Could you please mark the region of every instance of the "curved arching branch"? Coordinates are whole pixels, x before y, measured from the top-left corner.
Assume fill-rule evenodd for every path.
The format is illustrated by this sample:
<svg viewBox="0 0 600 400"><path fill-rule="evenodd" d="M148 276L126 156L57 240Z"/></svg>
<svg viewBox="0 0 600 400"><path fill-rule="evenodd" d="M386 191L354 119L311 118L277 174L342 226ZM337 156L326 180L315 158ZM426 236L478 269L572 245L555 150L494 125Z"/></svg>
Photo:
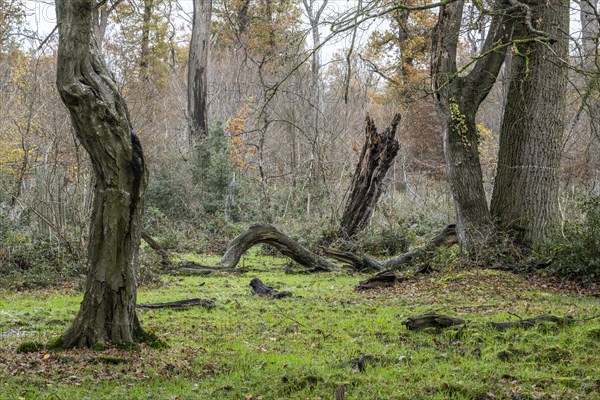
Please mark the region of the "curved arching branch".
<svg viewBox="0 0 600 400"><path fill-rule="evenodd" d="M254 246L262 243L270 245L277 249L281 254L292 259L298 263L313 271L328 271L341 268L336 264L329 261L302 246L270 225L254 225L245 232L234 239L230 243L227 250L219 262L218 265L227 269L233 269L236 267L244 253Z"/></svg>

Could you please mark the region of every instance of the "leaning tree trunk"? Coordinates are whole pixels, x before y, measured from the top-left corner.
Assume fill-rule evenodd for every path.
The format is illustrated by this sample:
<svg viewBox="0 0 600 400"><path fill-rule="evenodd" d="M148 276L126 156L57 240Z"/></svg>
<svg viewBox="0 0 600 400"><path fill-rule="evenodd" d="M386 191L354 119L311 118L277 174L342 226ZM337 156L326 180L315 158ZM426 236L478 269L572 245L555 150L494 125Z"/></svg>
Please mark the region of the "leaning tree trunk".
<svg viewBox="0 0 600 400"><path fill-rule="evenodd" d="M72 325L62 336L62 347L87 347L104 344L108 341L117 344L132 343L141 331L135 312L136 298L136 256L140 241L143 200L147 178L141 145L132 128L125 102L119 93L113 77L102 60L92 29L92 12L96 2L92 0L56 0L59 31L59 42L57 60L57 85L60 96L70 113L74 129L79 140L89 154L96 175L88 252L88 272L84 297L79 311Z"/></svg>
<svg viewBox="0 0 600 400"><path fill-rule="evenodd" d="M480 163L478 144L479 140L476 122L476 115L482 101L486 98L494 83L503 63L510 31L510 16L501 9L507 5L500 1L495 6L498 12L494 13L482 52L468 74L460 75L457 66L457 54L464 4L464 0L459 0L440 7L438 22L434 30L432 44L432 84L435 94L436 106L441 120L447 173L454 201L457 220L457 235L462 250L473 250L488 243L493 236L495 229L487 203Z"/></svg>
<svg viewBox="0 0 600 400"><path fill-rule="evenodd" d="M207 104L207 68L210 37L210 31L212 8L212 0L193 0L193 23L189 54L188 79L188 115L190 119L190 132L189 136L191 144L197 144L206 135L208 127Z"/></svg>
<svg viewBox="0 0 600 400"><path fill-rule="evenodd" d="M342 236L351 237L365 228L384 189L383 181L399 150L399 144L395 136L397 127L401 118L400 114L395 114L390 126L383 132L379 133L371 117L367 115L365 133L366 139L360 155L359 161L354 174L350 189L350 193L341 221L340 232Z"/></svg>
<svg viewBox="0 0 600 400"><path fill-rule="evenodd" d="M529 41L517 45L513 57L511 82L501 130L497 172L491 206L493 214L503 226L511 230L518 241L532 245L538 244L547 239L558 225L560 218L558 203L559 178L565 115L566 73L565 63L568 59L569 3L564 0L527 0L536 30L545 32L549 37L548 43ZM524 23L517 25L517 35L525 39L534 34Z"/></svg>

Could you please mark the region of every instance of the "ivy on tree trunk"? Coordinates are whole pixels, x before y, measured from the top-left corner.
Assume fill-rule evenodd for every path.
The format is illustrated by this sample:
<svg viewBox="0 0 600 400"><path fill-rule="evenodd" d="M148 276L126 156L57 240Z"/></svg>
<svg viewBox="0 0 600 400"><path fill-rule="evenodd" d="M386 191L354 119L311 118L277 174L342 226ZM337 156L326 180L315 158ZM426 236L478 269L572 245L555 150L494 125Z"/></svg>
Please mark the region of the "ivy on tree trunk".
<svg viewBox="0 0 600 400"><path fill-rule="evenodd" d="M476 115L480 105L489 93L503 64L510 34L511 16L502 10L508 6L501 0L495 4L496 9L480 57L476 58L468 74L461 74L457 66L457 55L464 5L464 0L459 0L441 6L432 39L432 84L437 109L441 120L447 173L454 201L457 220L457 234L462 250L471 250L488 243L495 233L495 229L488 206L484 188L478 148L478 132L476 122Z"/></svg>

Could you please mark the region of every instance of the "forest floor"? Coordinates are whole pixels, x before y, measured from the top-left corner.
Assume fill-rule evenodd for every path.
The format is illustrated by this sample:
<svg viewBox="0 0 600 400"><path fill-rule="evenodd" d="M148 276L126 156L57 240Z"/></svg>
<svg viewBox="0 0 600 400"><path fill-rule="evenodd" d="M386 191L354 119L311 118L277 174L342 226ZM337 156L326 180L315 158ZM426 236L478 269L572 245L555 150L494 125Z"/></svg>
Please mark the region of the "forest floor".
<svg viewBox="0 0 600 400"><path fill-rule="evenodd" d="M0 399L233 399L250 400L331 399L340 398L361 400L377 399L600 399L600 301L593 289L582 292L576 285L562 286L559 282L540 276L525 276L491 270L455 270L414 277L393 287L360 292L353 291L356 284L367 276L327 273L308 275L283 273L283 259L268 257L246 257L243 265L249 273L206 277L163 276L161 285L139 289L138 304L197 298L212 299L216 308L193 307L186 310L139 310L142 325L168 343L168 348L156 349L143 345L134 351L111 348L101 351L84 350L16 352L17 346L24 341L45 343L60 334L72 320L82 297L74 286L16 292L0 289ZM410 331L401 324L408 317L426 313L440 313L470 321L459 329ZM499 333L485 322L515 320L547 313L574 318L572 324L543 323L530 329L514 328ZM280 290L290 290L294 296L278 300L252 295L248 282L255 277ZM206 264L216 260L202 257L199 261Z"/></svg>

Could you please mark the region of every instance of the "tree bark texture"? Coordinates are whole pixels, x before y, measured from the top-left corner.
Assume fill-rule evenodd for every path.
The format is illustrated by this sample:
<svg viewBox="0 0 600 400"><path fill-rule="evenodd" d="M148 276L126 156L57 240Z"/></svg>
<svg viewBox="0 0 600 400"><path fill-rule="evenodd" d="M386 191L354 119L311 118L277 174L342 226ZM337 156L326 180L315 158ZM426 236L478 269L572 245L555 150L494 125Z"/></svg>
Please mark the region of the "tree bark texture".
<svg viewBox="0 0 600 400"><path fill-rule="evenodd" d="M254 225L230 242L227 250L219 262L220 265L228 269L234 269L239 262L242 256L247 250L256 245L261 243L265 243L274 247L285 256L289 257L298 263L310 269L317 270L326 271L339 268L337 265L310 251L280 232L274 227L267 225Z"/></svg>
<svg viewBox="0 0 600 400"><path fill-rule="evenodd" d="M212 0L193 0L193 19L192 34L189 52L188 79L188 116L190 119L190 142L195 145L207 134L208 124L208 113L207 92L208 88L207 69L210 41L212 5Z"/></svg>
<svg viewBox="0 0 600 400"><path fill-rule="evenodd" d="M511 16L500 9L506 5L501 2L497 6L498 10L493 17L480 58L476 61L468 74L461 75L457 67L457 51L464 5L464 0L459 0L440 7L438 22L433 32L432 65L432 84L435 94L436 106L441 120L447 173L455 205L457 221L457 234L462 250L471 250L490 241L495 232L484 189L478 149L478 132L476 124L476 114L482 101L486 98L494 83L504 61L506 50L506 43L510 36Z"/></svg>
<svg viewBox="0 0 600 400"><path fill-rule="evenodd" d="M567 0L528 0L523 2L530 7L535 29L545 32L549 37L549 42L531 41L516 45L513 56L509 93L501 129L497 172L491 206L493 215L501 225L514 233L518 241L531 245L538 244L547 239L558 225L560 218L558 202L559 177L565 116L566 68L565 62L568 58L569 4ZM523 24L524 17L516 24L515 33L519 38L528 38L535 34Z"/></svg>
<svg viewBox="0 0 600 400"><path fill-rule="evenodd" d="M143 0L142 31L140 47L141 45L140 61L140 72L141 78L145 81L149 81L149 72L150 50L150 35L153 11L154 9L154 0Z"/></svg>
<svg viewBox="0 0 600 400"><path fill-rule="evenodd" d="M141 145L132 128L125 103L118 91L113 77L102 60L92 29L92 12L95 4L94 0L57 0L56 4L59 30L59 42L57 60L57 86L62 100L70 112L73 126L78 139L89 154L95 173L94 197L88 249L88 272L84 297L79 311L72 325L62 336L63 347L88 347L110 341L116 344L131 343L141 331L135 314L136 296L136 256L140 241L143 200L147 179Z"/></svg>
<svg viewBox="0 0 600 400"><path fill-rule="evenodd" d="M600 42L600 19L598 16L598 0L585 0L580 3L580 19L582 27L582 67L586 73L586 87L584 91L583 107L586 111L584 114L589 125L591 146L589 150L592 173L592 186L590 191L590 195L595 196L600 196L600 53L598 49Z"/></svg>
<svg viewBox="0 0 600 400"><path fill-rule="evenodd" d="M397 127L401 119L400 114L395 114L390 126L384 131L379 134L371 116L366 117L365 140L350 188L350 192L341 221L340 232L343 237L352 237L366 227L377 203L384 190L383 181L399 150L399 144L395 136Z"/></svg>

